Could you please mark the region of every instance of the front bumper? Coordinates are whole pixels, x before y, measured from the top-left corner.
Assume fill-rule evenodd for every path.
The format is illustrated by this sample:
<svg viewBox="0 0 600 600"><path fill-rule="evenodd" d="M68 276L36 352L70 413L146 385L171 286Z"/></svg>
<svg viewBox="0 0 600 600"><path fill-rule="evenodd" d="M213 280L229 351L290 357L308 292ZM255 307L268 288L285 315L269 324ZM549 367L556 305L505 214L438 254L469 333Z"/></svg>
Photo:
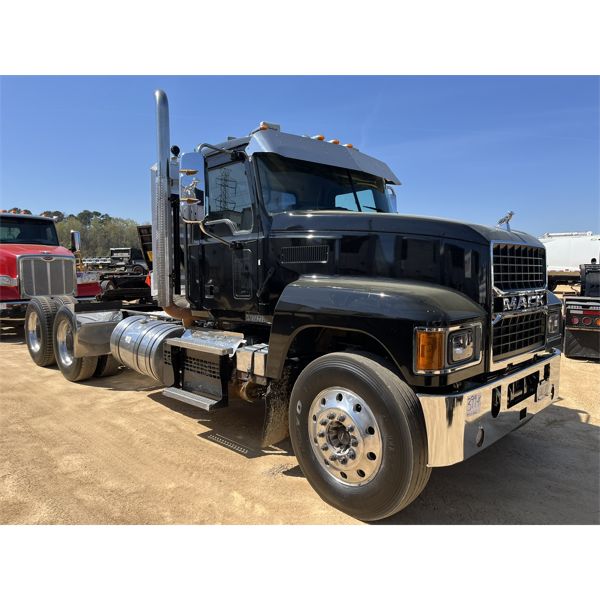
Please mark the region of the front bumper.
<svg viewBox="0 0 600 600"><path fill-rule="evenodd" d="M482 386L458 394L442 395L418 394L424 414L428 440L428 467L448 466L463 461L482 450L523 424L536 414L557 400L560 374L560 351L556 350L532 364Z"/></svg>
<svg viewBox="0 0 600 600"><path fill-rule="evenodd" d="M14 301L0 302L0 319L24 319L28 304L29 300L20 300Z"/></svg>

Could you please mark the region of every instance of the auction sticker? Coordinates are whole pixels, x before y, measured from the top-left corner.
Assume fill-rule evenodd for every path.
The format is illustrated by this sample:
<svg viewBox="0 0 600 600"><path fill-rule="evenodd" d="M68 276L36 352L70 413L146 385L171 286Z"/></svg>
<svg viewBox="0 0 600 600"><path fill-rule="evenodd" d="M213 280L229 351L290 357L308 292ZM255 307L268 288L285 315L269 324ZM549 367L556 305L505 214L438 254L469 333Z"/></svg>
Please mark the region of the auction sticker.
<svg viewBox="0 0 600 600"><path fill-rule="evenodd" d="M466 399L467 405L467 416L471 416L479 414L481 407L481 393L470 394Z"/></svg>

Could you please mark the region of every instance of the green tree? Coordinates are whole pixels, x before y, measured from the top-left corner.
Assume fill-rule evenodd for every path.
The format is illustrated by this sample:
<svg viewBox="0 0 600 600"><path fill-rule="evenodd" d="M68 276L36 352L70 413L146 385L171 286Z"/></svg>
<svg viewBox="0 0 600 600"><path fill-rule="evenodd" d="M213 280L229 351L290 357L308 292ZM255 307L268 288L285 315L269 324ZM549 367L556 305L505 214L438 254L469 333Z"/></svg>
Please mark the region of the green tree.
<svg viewBox="0 0 600 600"><path fill-rule="evenodd" d="M70 243L70 230L81 231L81 252L83 257L108 256L111 247L139 247L139 243L137 231L137 224L134 220L115 217L93 211L83 211L76 216L70 215L57 224L57 228L61 245L68 247Z"/></svg>

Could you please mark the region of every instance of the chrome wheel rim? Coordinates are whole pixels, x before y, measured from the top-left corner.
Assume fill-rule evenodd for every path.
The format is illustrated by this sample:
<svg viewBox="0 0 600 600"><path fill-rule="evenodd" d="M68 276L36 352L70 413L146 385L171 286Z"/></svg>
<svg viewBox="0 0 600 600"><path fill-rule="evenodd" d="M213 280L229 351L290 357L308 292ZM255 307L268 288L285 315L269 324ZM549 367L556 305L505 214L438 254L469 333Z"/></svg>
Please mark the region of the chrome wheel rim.
<svg viewBox="0 0 600 600"><path fill-rule="evenodd" d="M364 399L348 389L336 387L323 390L313 400L310 407L308 419L308 431L312 449L319 463L328 475L345 485L358 486L366 484L375 477L380 468L383 455L383 444L380 430L372 411Z"/></svg>
<svg viewBox="0 0 600 600"><path fill-rule="evenodd" d="M61 364L68 367L72 364L74 359L73 342L73 338L71 324L66 320L62 320L59 324L57 329L56 336L58 355Z"/></svg>
<svg viewBox="0 0 600 600"><path fill-rule="evenodd" d="M27 324L27 334L28 344L31 350L36 353L40 351L41 347L41 324L37 314L35 311L31 311L28 317Z"/></svg>

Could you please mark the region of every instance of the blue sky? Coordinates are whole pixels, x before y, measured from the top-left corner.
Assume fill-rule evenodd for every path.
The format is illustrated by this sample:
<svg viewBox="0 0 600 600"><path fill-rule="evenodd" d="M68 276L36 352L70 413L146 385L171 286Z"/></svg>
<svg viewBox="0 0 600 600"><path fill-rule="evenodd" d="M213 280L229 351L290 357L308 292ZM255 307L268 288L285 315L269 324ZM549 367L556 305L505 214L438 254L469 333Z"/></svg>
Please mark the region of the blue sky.
<svg viewBox="0 0 600 600"><path fill-rule="evenodd" d="M150 219L148 168L155 160L154 88L164 88L170 99L172 140L186 152L201 142L220 142L229 135L245 135L262 120L280 123L285 131L300 134L323 133L328 139L335 137L387 162L404 184L396 190L401 212L493 224L510 209L516 212L512 226L539 235L547 231L600 230L599 77L387 77L120 77L2 77L0 83L0 205L4 208L18 206L36 213L49 209L76 213L86 208L145 222Z"/></svg>

